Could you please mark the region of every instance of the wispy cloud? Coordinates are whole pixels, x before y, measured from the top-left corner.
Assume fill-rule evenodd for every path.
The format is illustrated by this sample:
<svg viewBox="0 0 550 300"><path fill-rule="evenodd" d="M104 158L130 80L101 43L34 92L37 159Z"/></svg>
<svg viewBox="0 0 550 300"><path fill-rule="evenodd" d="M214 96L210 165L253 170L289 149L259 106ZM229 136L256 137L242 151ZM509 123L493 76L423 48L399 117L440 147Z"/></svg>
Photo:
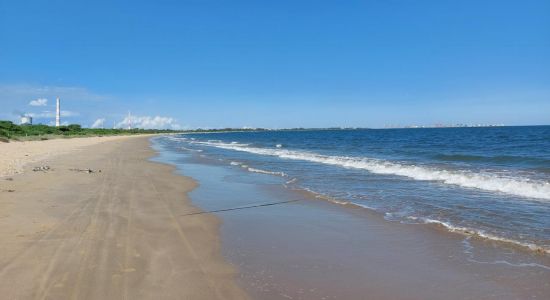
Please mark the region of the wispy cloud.
<svg viewBox="0 0 550 300"><path fill-rule="evenodd" d="M115 126L121 128L127 128L130 124L132 128L153 129L173 129L175 130L183 128L178 123L176 119L170 117L156 116L127 116L120 122Z"/></svg>
<svg viewBox="0 0 550 300"><path fill-rule="evenodd" d="M91 128L100 128L104 127L105 119L106 118L100 118L96 120L95 120L93 124L92 123Z"/></svg>
<svg viewBox="0 0 550 300"><path fill-rule="evenodd" d="M24 84L0 84L0 99L6 98L7 99L13 99L17 100L26 97L27 99L31 98L40 98L36 100L43 98L52 98L59 97L62 99L68 99L78 101L100 101L109 100L110 96L97 94L92 92L86 88L82 87L64 86L48 86Z"/></svg>
<svg viewBox="0 0 550 300"><path fill-rule="evenodd" d="M39 98L34 100L33 100L29 102L29 105L32 106L46 106L48 102L48 99L44 98Z"/></svg>
<svg viewBox="0 0 550 300"><path fill-rule="evenodd" d="M35 113L29 113L25 114L28 115L34 118L54 118L56 113L52 111L41 111L43 112ZM81 115L77 112L71 111L61 110L60 115L61 113L61 117L73 117Z"/></svg>

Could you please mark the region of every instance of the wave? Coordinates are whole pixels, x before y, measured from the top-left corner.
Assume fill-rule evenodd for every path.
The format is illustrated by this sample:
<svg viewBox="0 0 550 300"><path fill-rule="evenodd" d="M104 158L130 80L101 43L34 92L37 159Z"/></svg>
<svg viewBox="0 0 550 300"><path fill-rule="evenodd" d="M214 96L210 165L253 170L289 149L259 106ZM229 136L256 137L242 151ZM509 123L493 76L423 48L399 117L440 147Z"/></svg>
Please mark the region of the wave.
<svg viewBox="0 0 550 300"><path fill-rule="evenodd" d="M285 184L289 185L287 184L292 184L298 181L298 180L297 178L293 178L285 182Z"/></svg>
<svg viewBox="0 0 550 300"><path fill-rule="evenodd" d="M468 260L475 263L482 264L492 264L490 265L502 264L513 267L524 267L541 268L545 269L550 270L550 267L542 264L534 263L524 263L520 262L518 263L510 262L506 260L484 261L479 260L474 258L473 247L470 243L471 236L467 236L462 242L464 249L464 253L469 256Z"/></svg>
<svg viewBox="0 0 550 300"><path fill-rule="evenodd" d="M247 170L251 172L258 173L262 174L275 175L283 177L286 177L287 175L285 173L281 172L267 171L265 170L248 167L247 166Z"/></svg>
<svg viewBox="0 0 550 300"><path fill-rule="evenodd" d="M301 187L296 189L294 190L296 190L304 192L313 197L316 199L320 199L331 203L340 205L345 206L349 206L359 208L363 208L371 210L376 210L372 208L361 204L359 204L345 200L338 199L325 194L319 193L310 189L306 187Z"/></svg>
<svg viewBox="0 0 550 300"><path fill-rule="evenodd" d="M484 156L478 155L456 154L438 154L433 156L434 159L444 161L470 162L479 162L502 163L531 163L535 165L545 164L549 164L550 162L549 160L539 158L516 156Z"/></svg>
<svg viewBox="0 0 550 300"><path fill-rule="evenodd" d="M203 152L203 150L199 149L193 149L185 147L182 146L181 149L186 151L197 152Z"/></svg>
<svg viewBox="0 0 550 300"><path fill-rule="evenodd" d="M239 151L262 155L274 156L286 159L306 161L355 169L363 169L375 174L396 175L423 181L437 181L445 184L454 185L467 188L473 188L487 191L503 193L528 198L550 200L550 182L520 177L508 177L486 172L476 172L461 170L448 170L431 167L404 164L377 159L362 157L330 156L310 152L281 149L261 148L218 142L191 142L195 143L230 150Z"/></svg>
<svg viewBox="0 0 550 300"><path fill-rule="evenodd" d="M407 219L420 222L424 224L431 224L443 227L450 232L459 233L467 236L471 236L478 237L489 240L513 245L522 247L527 248L533 251L540 253L550 254L550 248L538 245L531 243L523 242L507 238L501 237L491 234L484 232L485 231L466 227L452 225L452 224L438 220L427 218L422 217L418 217L408 216Z"/></svg>
<svg viewBox="0 0 550 300"><path fill-rule="evenodd" d="M188 139L184 137L167 136L166 136L164 136L168 139L174 141L187 141Z"/></svg>
<svg viewBox="0 0 550 300"><path fill-rule="evenodd" d="M434 219L424 217L406 216L399 213L394 213L388 212L384 213L378 209L364 204L350 201L342 200L317 192L305 187L302 187L297 190L301 190L307 193L316 199L320 199L335 204L348 207L367 209L367 210L384 214L384 219L391 222L404 222L404 220L409 220L408 224L422 224L438 226L444 228L446 231L463 235L469 238L474 237L486 240L507 244L527 249L540 254L550 254L550 246L543 246L535 244L502 237L484 232L486 231L454 225L453 224ZM394 219L395 215L400 215Z"/></svg>

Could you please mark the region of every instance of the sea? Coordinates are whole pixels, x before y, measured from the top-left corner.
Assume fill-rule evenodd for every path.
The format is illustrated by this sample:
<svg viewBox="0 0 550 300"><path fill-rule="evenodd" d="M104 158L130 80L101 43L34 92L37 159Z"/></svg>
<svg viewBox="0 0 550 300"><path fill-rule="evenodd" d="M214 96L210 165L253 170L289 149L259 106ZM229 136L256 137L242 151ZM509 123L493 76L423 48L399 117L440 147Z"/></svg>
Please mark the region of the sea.
<svg viewBox="0 0 550 300"><path fill-rule="evenodd" d="M345 205L371 211L384 217L386 221L413 225L424 224L468 237L487 240L506 247L513 247L542 255L550 255L550 126L526 126L520 127L373 129L313 130L279 130L180 134L167 136L162 139L174 149L201 158L207 158L240 172L256 173L277 178L283 188L311 194L314 198L336 205Z"/></svg>

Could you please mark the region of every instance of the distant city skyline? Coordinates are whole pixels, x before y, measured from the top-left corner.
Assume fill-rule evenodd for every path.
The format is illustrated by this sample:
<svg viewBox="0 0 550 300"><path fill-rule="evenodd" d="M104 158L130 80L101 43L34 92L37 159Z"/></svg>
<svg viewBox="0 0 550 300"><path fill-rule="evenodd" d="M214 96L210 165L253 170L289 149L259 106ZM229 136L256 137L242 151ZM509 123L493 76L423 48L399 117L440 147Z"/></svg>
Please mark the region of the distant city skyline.
<svg viewBox="0 0 550 300"><path fill-rule="evenodd" d="M550 1L390 1L285 1L269 2L239 1L153 1L149 3L98 1L89 4L71 1L7 1L0 3L0 119L18 122L21 114L32 116L34 123L55 124L55 98L60 97L63 103L61 112L62 124L78 123L84 126L123 127L131 110L135 127L184 129L191 128L257 127L268 128L317 127L348 127L429 126L437 124L542 125L550 123Z"/></svg>

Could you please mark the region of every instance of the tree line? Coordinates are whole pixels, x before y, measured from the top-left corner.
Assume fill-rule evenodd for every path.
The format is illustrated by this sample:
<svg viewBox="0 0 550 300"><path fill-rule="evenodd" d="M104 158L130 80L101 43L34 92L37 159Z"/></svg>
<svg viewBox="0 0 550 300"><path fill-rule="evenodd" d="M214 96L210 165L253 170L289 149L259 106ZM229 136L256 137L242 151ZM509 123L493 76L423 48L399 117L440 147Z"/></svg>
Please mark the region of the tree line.
<svg viewBox="0 0 550 300"><path fill-rule="evenodd" d="M112 135L144 134L165 133L175 133L180 131L165 129L141 129L137 128L131 129L124 129L116 128L112 129L98 128L84 128L78 124L74 124L56 127L41 124L33 125L17 125L10 121L0 121L0 138L4 140L14 139L14 140L30 138L31 139L45 139L57 137L95 136Z"/></svg>

